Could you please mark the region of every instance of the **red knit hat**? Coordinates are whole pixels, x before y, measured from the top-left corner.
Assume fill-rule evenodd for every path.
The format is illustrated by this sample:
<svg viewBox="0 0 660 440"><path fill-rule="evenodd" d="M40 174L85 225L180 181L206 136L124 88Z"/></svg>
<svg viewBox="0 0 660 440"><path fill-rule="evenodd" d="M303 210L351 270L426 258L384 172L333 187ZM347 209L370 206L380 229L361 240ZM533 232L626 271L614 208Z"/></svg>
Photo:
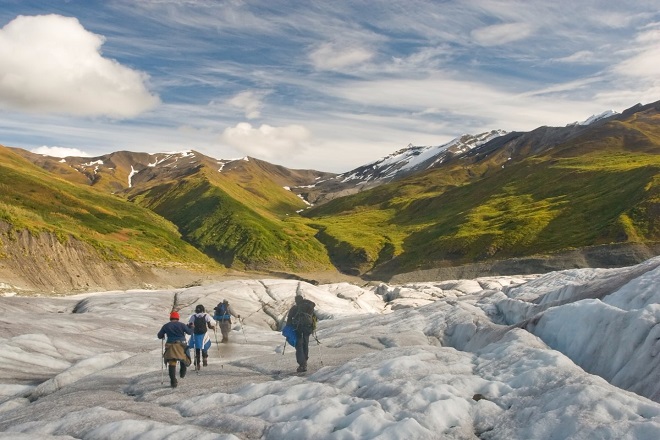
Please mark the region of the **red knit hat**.
<svg viewBox="0 0 660 440"><path fill-rule="evenodd" d="M170 319L176 319L176 320L180 319L180 316L178 312L176 311L172 311L170 315Z"/></svg>

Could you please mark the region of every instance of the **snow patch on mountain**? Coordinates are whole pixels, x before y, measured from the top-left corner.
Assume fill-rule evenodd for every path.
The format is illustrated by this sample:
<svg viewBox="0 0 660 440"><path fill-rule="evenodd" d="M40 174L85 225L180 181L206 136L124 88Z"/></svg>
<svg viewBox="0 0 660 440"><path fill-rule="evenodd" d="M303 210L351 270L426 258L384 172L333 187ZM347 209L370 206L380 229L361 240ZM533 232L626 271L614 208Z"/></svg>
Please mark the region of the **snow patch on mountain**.
<svg viewBox="0 0 660 440"><path fill-rule="evenodd" d="M128 180L128 187L131 188L132 186L132 179L135 174L137 174L138 171L135 170L132 164L131 166L131 172L129 173Z"/></svg>
<svg viewBox="0 0 660 440"><path fill-rule="evenodd" d="M585 120L580 122L577 121L573 123L566 125L569 126L576 126L578 125L583 126L590 125L601 120L606 119L613 116L620 114L613 110L608 110L596 115L591 116Z"/></svg>
<svg viewBox="0 0 660 440"><path fill-rule="evenodd" d="M508 133L503 130L494 130L475 135L465 134L441 145L435 146L415 146L411 144L404 148L388 155L378 160L355 169L347 173L341 174L337 177L342 183L357 179L367 182L374 180L390 180L398 176L407 174L413 171L419 171L431 168L441 163L447 158L447 154L460 155L493 139Z"/></svg>

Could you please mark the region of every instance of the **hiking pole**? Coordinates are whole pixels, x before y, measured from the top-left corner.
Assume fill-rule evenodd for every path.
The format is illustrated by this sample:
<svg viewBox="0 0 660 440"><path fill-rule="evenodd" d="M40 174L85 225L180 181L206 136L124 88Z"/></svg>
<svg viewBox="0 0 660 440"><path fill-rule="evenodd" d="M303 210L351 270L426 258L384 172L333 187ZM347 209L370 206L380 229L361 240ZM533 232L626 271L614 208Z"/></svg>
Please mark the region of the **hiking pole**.
<svg viewBox="0 0 660 440"><path fill-rule="evenodd" d="M245 334L244 328L244 324L242 319L240 318L239 317L239 321L241 325L241 329L244 336L245 342L246 344L247 342L247 338Z"/></svg>
<svg viewBox="0 0 660 440"><path fill-rule="evenodd" d="M164 339L161 339L161 361L160 359L161 367L161 385L165 384L164 383Z"/></svg>
<svg viewBox="0 0 660 440"><path fill-rule="evenodd" d="M218 349L218 352L220 352L220 349L219 344L217 340L217 330L218 329L214 328L214 333L215 337L216 345ZM221 366L222 370L224 367L224 366L222 363ZM221 360L221 357L219 353L218 355Z"/></svg>
<svg viewBox="0 0 660 440"><path fill-rule="evenodd" d="M320 362L322 367L324 366L322 356L321 350L320 346L321 344L317 336L316 332L314 332L314 337L317 343L317 344L319 355Z"/></svg>

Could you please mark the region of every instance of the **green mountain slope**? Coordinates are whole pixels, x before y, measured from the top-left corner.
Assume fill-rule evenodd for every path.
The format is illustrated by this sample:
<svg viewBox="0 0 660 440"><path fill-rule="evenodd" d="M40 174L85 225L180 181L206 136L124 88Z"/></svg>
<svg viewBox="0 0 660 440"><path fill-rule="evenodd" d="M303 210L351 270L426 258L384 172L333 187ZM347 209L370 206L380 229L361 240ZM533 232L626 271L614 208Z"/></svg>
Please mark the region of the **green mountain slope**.
<svg viewBox="0 0 660 440"><path fill-rule="evenodd" d="M548 253L597 244L660 241L660 114L652 105L648 110L624 116L558 146L518 160L508 160L508 156L496 153L450 162L440 168L397 183L386 185L309 210L305 214L319 231L318 237L326 244L335 264L350 272L379 274L404 272L417 269Z"/></svg>
<svg viewBox="0 0 660 440"><path fill-rule="evenodd" d="M54 234L62 242L74 238L90 245L107 260L121 259L165 265L175 262L191 267L216 267L215 263L192 246L182 240L175 226L168 221L146 209L131 203L124 199L95 190L86 185L73 183L55 176L21 157L8 148L0 146L0 221L8 224L10 231L29 230L33 235L45 232ZM2 240L12 240L11 233Z"/></svg>
<svg viewBox="0 0 660 440"><path fill-rule="evenodd" d="M431 170L311 208L286 187L311 185L331 175L311 170L292 170L250 158L228 161L212 159L193 151L157 154L119 152L97 158L50 158L12 149L0 148L0 221L12 225L14 230L49 231L64 241L71 236L93 245L106 258L125 258L137 261L174 262L205 265L213 260L231 268L305 273L332 270L384 279L395 273L559 252L602 244L633 243L650 244L660 242L660 104L634 107L621 115L587 127L543 127L528 133L510 133L458 157L453 157Z"/></svg>
<svg viewBox="0 0 660 440"><path fill-rule="evenodd" d="M160 182L156 185L136 188L130 192L129 199L150 209L176 224L186 239L194 245L227 266L243 269L264 270L301 271L327 270L332 268L323 245L314 238L315 230L306 225L296 212L306 207L302 200L276 183L278 179L278 168L263 169L264 163L254 160L241 162L221 173L207 165L200 166L195 173L180 179Z"/></svg>

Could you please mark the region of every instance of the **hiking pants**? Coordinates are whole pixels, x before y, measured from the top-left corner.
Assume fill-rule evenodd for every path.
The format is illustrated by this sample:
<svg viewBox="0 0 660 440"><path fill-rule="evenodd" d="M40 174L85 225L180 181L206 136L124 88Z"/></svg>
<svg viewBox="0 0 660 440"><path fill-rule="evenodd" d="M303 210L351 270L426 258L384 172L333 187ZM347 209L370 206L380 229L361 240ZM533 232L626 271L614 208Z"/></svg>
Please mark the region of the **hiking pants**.
<svg viewBox="0 0 660 440"><path fill-rule="evenodd" d="M228 337L231 330L231 321L229 320L222 320L219 324L222 336L222 342L228 342Z"/></svg>
<svg viewBox="0 0 660 440"><path fill-rule="evenodd" d="M301 366L306 367L309 354L309 343L310 333L306 332L297 332L296 351L296 357L297 363Z"/></svg>

